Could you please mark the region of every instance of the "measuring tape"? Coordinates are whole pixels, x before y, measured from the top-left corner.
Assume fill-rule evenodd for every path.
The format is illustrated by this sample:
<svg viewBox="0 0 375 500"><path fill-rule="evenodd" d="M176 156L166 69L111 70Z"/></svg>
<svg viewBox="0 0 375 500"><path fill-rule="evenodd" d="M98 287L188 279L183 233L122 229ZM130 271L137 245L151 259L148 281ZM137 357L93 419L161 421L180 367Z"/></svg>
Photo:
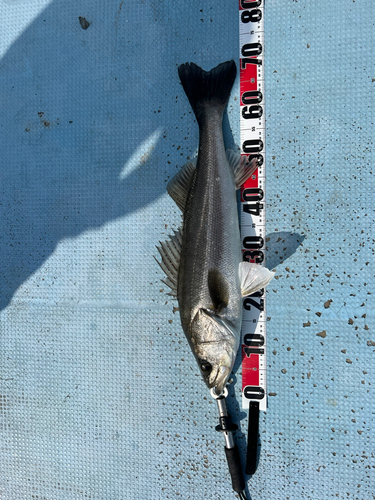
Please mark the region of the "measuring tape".
<svg viewBox="0 0 375 500"><path fill-rule="evenodd" d="M241 115L240 120L241 154L258 158L259 168L241 188L241 239L244 260L260 264L264 263L265 257L265 126L264 99L264 69L263 64L264 52L264 8L262 0L239 0L240 62L240 99ZM248 409L251 401L258 401L260 410L266 411L267 405L266 378L266 313L264 289L243 300L242 348L242 407Z"/></svg>

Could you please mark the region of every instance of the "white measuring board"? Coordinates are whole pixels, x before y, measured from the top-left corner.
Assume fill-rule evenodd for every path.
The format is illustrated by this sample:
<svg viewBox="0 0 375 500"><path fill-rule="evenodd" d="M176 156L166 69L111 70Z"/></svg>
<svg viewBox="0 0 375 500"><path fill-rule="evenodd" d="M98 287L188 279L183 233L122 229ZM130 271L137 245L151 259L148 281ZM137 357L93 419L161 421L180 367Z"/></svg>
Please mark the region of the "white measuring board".
<svg viewBox="0 0 375 500"><path fill-rule="evenodd" d="M264 89L264 9L263 0L239 0L240 63L240 114L241 154L258 158L259 168L241 188L241 233L243 256L244 260L260 264L264 263L265 258L265 136ZM241 351L242 355L242 405L244 409L248 408L250 401L258 401L260 410L266 411L267 405L266 376L266 311L264 289L244 299Z"/></svg>

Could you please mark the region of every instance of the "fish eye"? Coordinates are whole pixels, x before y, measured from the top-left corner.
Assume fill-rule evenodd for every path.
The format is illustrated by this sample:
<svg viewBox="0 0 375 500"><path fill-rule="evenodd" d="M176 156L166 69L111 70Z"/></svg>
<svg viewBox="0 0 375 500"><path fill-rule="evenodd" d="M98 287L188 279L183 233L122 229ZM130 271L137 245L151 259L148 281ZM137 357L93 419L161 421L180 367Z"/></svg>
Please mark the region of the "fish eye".
<svg viewBox="0 0 375 500"><path fill-rule="evenodd" d="M209 362L205 361L201 361L200 364L201 370L206 373L207 373L211 372L212 368L212 366Z"/></svg>

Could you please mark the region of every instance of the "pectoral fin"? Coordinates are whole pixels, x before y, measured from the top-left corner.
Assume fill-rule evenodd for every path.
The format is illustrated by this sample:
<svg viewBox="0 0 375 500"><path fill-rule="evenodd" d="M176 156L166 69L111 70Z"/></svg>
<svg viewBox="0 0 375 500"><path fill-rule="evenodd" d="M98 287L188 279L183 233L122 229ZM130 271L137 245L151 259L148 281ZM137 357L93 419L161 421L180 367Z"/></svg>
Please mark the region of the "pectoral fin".
<svg viewBox="0 0 375 500"><path fill-rule="evenodd" d="M259 290L263 288L270 282L273 277L275 273L260 265L246 262L241 262L239 266L239 273L241 290L242 296L247 296L254 293Z"/></svg>
<svg viewBox="0 0 375 500"><path fill-rule="evenodd" d="M229 300L229 295L228 284L224 276L220 272L219 270L213 268L208 270L208 283L207 283L210 295L212 302L213 309L218 313L227 307Z"/></svg>
<svg viewBox="0 0 375 500"><path fill-rule="evenodd" d="M193 177L195 172L195 164L189 160L181 169L169 182L167 186L167 190L169 194L176 203L180 209L184 212L187 198L191 183Z"/></svg>
<svg viewBox="0 0 375 500"><path fill-rule="evenodd" d="M232 167L234 173L236 185L236 189L239 189L242 184L253 174L258 167L257 159L253 158L249 163L247 156L242 156L229 148L226 152L229 165Z"/></svg>

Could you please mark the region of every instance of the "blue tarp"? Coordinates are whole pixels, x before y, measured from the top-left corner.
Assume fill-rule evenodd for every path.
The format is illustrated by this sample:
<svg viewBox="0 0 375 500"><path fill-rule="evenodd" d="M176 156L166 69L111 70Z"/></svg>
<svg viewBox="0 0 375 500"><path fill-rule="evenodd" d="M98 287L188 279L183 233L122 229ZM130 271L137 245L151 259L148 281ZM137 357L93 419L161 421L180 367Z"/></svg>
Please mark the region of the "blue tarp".
<svg viewBox="0 0 375 500"><path fill-rule="evenodd" d="M239 58L238 7L236 2L169 1L3 0L0 4L1 160L0 295L0 500L155 499L233 499L221 436L214 431L218 415L181 330L178 315L160 280L163 274L152 257L156 244L180 225L179 211L166 193L165 184L197 149L198 129L177 75L177 65L191 60L208 69L225 60ZM374 112L374 33L375 5L372 0L292 1L268 0L265 9L265 48L267 143L267 199L268 267L276 269L276 277L268 288L268 380L269 408L260 421L260 460L257 472L247 483L252 500L337 499L374 499L374 323L373 156ZM239 145L238 80L223 124L227 146ZM234 420L243 426L237 437L243 456L245 452L246 414L240 407L240 370L237 363L236 384L229 401Z"/></svg>

